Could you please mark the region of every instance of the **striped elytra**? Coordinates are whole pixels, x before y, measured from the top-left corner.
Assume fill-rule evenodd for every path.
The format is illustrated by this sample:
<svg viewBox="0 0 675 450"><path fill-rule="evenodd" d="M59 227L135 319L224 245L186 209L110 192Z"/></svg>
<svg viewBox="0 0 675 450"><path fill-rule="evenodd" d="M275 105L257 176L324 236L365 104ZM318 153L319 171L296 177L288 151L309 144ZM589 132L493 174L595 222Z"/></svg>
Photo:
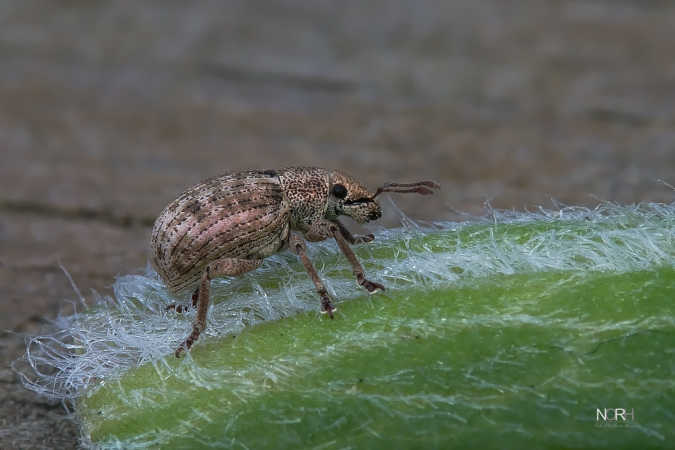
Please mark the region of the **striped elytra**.
<svg viewBox="0 0 675 450"><path fill-rule="evenodd" d="M154 266L171 291L178 293L194 287L208 263L224 257L249 258L263 258L276 252L281 248L288 234L289 206L284 200L279 177L259 171L247 171L224 175L207 180L187 190L165 208L156 221L152 231L151 246L151 256Z"/></svg>

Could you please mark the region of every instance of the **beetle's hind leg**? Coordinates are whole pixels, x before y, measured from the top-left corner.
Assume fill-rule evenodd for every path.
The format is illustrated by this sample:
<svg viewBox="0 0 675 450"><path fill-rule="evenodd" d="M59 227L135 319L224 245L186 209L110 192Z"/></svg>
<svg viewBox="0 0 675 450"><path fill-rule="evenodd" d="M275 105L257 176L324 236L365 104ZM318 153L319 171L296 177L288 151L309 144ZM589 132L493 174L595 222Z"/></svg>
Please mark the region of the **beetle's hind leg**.
<svg viewBox="0 0 675 450"><path fill-rule="evenodd" d="M197 287L193 293L191 299L191 308L189 305L174 303L168 305L165 309L167 311L174 310L178 313L183 313L188 311L192 308L196 308L198 300L199 287Z"/></svg>
<svg viewBox="0 0 675 450"><path fill-rule="evenodd" d="M193 293L193 306L197 306L197 314L193 323L193 329L191 333L181 345L175 350L175 356L179 357L184 350L189 350L195 341L197 341L201 333L205 328L208 309L208 305L210 300L210 279L227 276L236 276L255 269L261 265L263 259L254 259L224 258L208 265L202 274L200 284L196 292L196 297Z"/></svg>

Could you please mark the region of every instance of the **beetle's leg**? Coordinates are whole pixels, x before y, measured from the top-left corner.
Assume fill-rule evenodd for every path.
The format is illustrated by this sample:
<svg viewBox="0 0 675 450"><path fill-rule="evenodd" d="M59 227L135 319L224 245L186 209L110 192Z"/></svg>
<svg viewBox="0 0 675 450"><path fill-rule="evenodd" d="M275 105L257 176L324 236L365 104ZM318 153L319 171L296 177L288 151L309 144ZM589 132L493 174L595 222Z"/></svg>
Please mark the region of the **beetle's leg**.
<svg viewBox="0 0 675 450"><path fill-rule="evenodd" d="M368 292L373 293L379 289L386 290L382 284L368 280L365 277L363 269L356 256L350 247L338 224L327 220L315 222L305 234L306 238L311 241L318 240L322 240L333 235L340 249L351 265L358 284L368 290Z"/></svg>
<svg viewBox="0 0 675 450"><path fill-rule="evenodd" d="M193 295L193 304L196 302L198 306L197 314L193 323L193 331L175 352L175 356L178 358L183 350L189 350L194 342L198 339L201 333L205 328L208 309L208 305L210 300L209 292L211 279L226 276L236 276L255 269L261 265L263 259L252 259L252 260L232 258L224 258L208 265L202 274L200 285L197 292L197 300Z"/></svg>
<svg viewBox="0 0 675 450"><path fill-rule="evenodd" d="M319 277L311 261L306 254L306 246L302 239L297 234L292 233L289 238L289 246L292 251L298 254L305 268L313 282L322 301L321 313L328 313L329 317L333 319L333 311L338 310L332 305L331 300L323 283Z"/></svg>
<svg viewBox="0 0 675 450"><path fill-rule="evenodd" d="M348 244L347 239L343 234L341 229L336 226L332 231L335 239L340 249L351 265L353 269L353 273L356 277L357 283L367 289L369 293L373 293L379 289L381 290L385 290L384 286L379 283L371 281L365 278L363 269L355 254Z"/></svg>
<svg viewBox="0 0 675 450"><path fill-rule="evenodd" d="M192 307L196 307L197 306L199 295L198 297L199 292L199 288L200 287L196 288L191 297Z"/></svg>
<svg viewBox="0 0 675 450"><path fill-rule="evenodd" d="M209 299L210 281L211 279L208 265L206 269L202 274L200 285L198 289L198 309L197 316L193 323L193 330L183 343L176 349L175 355L177 359L184 350L189 350L194 342L198 339L201 332L204 328L206 315L208 308ZM204 319L200 320L203 315Z"/></svg>
<svg viewBox="0 0 675 450"><path fill-rule="evenodd" d="M370 234L361 236L354 236L340 221L336 219L335 223L338 227L340 232L345 239L352 245L370 242L374 240L374 235Z"/></svg>

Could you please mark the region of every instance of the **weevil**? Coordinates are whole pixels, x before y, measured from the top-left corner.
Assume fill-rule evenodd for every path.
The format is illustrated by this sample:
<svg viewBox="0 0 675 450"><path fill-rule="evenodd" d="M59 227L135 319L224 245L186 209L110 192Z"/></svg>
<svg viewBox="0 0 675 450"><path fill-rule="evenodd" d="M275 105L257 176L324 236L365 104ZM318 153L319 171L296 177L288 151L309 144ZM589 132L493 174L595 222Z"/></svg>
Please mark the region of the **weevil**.
<svg viewBox="0 0 675 450"><path fill-rule="evenodd" d="M350 245L369 242L374 239L374 235L355 236L338 220L341 215L350 217L360 224L379 219L383 213L375 197L384 192L431 194L440 186L431 180L407 184L389 183L371 192L355 179L341 171L310 167L291 167L280 170L251 170L225 174L206 180L187 190L165 207L154 223L150 242L151 261L170 291L177 295L192 293L191 307L197 309L192 331L175 352L176 357L191 347L205 329L209 302L210 280L219 277L240 275L260 267L263 259L284 249L289 249L299 256L321 299L321 312L332 318L336 310L324 285L307 254L305 241L316 242L333 237L352 267L357 283L371 293L385 289L382 284L368 280ZM166 308L180 313L189 309L191 305L171 304Z"/></svg>

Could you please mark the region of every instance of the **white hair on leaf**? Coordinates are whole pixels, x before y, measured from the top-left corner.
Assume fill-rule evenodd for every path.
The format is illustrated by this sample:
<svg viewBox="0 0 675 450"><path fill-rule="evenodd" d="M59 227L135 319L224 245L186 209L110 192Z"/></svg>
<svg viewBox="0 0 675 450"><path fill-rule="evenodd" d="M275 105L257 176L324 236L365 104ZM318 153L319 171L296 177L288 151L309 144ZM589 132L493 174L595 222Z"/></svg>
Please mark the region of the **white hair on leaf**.
<svg viewBox="0 0 675 450"><path fill-rule="evenodd" d="M382 281L391 290L419 287L429 290L497 275L550 271L574 271L582 274L589 271L627 272L675 264L675 204L642 204L626 206L605 203L595 208L566 207L556 210L539 209L536 213L491 210L484 216L461 222L437 222L423 226L403 218L404 228L377 231L375 242L357 248L371 277ZM50 332L27 339L26 354L13 365L26 388L53 399L65 402L75 399L84 392L84 387L109 382L126 369L151 362L158 373L168 370L164 357L170 357L191 328L192 311L181 315L164 310L174 300L149 265L143 273L117 277L110 297L93 296L93 305L70 316L60 316L51 322ZM241 277L215 280L212 285L213 304L210 308L206 335L220 337L239 333L245 327L290 316L302 311L319 311L319 301L311 282L293 254L280 254L267 259L259 269ZM347 261L339 256L334 243L324 242L309 247L336 303L366 293L354 283ZM190 378L189 355L181 370ZM389 256L374 258L375 252Z"/></svg>

